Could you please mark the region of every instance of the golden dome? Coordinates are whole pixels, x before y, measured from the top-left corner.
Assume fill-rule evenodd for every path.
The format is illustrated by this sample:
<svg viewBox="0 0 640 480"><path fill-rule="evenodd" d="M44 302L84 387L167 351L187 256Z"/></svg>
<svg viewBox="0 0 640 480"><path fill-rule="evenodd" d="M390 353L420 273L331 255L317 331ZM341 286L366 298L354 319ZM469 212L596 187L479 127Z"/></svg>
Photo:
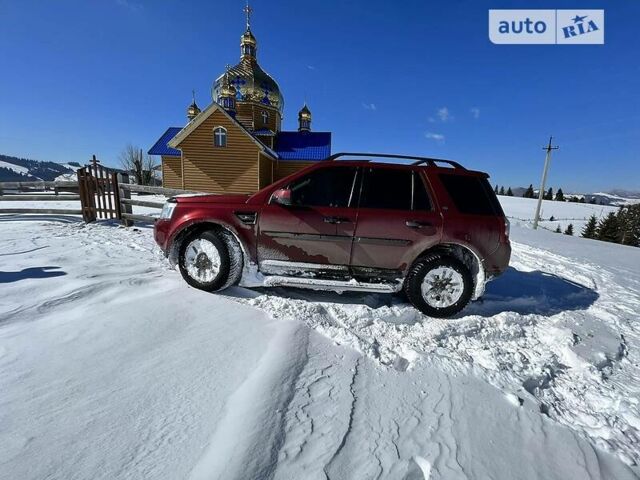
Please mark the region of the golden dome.
<svg viewBox="0 0 640 480"><path fill-rule="evenodd" d="M220 97L228 92L225 86L225 76L227 76L226 81L234 88L236 101L241 103L246 102L254 103L275 108L282 114L284 109L284 98L276 81L259 66L256 58L257 46L257 41L250 29L250 17L252 10L248 3L244 10L246 14L246 29L241 38L241 56L240 61L237 65L228 68L226 72L216 79L212 87L212 99L217 102Z"/></svg>
<svg viewBox="0 0 640 480"><path fill-rule="evenodd" d="M311 113L305 102L302 108L298 113L299 119L311 119Z"/></svg>
<svg viewBox="0 0 640 480"><path fill-rule="evenodd" d="M193 99L192 104L188 107L187 112L187 116L189 120L190 121L198 115L201 111L199 107L197 105L195 99L195 92L193 92Z"/></svg>
<svg viewBox="0 0 640 480"><path fill-rule="evenodd" d="M229 84L234 89L237 102L250 102L273 107L279 110L282 115L284 108L284 98L276 81L260 67L255 56L255 46L243 42L243 48L248 46L250 53L244 53L247 51L242 49L242 54L240 62L235 66L228 68L227 72L219 76L215 81L212 88L212 97L215 102L223 93L224 76L227 75ZM255 39L249 30L243 36L243 40L248 33L255 42Z"/></svg>
<svg viewBox="0 0 640 480"><path fill-rule="evenodd" d="M241 47L246 44L257 46L257 42L255 36L254 36L249 28L245 31L245 32L241 37Z"/></svg>
<svg viewBox="0 0 640 480"><path fill-rule="evenodd" d="M298 113L298 119L299 125L298 130L302 132L303 131L311 131L311 117L312 119L311 113L305 102L302 108Z"/></svg>

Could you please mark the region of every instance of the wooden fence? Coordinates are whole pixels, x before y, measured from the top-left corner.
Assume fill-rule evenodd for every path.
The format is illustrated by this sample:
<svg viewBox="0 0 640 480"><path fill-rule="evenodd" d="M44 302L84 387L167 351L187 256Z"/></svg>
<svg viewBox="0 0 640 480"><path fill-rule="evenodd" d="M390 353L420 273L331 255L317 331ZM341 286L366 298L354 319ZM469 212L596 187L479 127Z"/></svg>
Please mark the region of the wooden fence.
<svg viewBox="0 0 640 480"><path fill-rule="evenodd" d="M165 203L163 202L135 199L131 199L131 192L135 192L145 194L154 194L169 197L181 194L187 194L200 193L191 191L158 187L129 184L128 174L118 174L118 186L119 190L118 195L120 203L120 215L123 222L126 226L131 226L134 221L153 223L157 217L149 214L133 214L132 206L138 206L162 209Z"/></svg>
<svg viewBox="0 0 640 480"><path fill-rule="evenodd" d="M68 201L77 202L77 208L48 208L43 204L43 208L0 208L0 214L41 214L80 215L82 211L80 199L78 182L70 181L32 181L30 182L0 182L0 202L13 202L17 201L42 202L53 202Z"/></svg>
<svg viewBox="0 0 640 480"><path fill-rule="evenodd" d="M133 214L133 205L161 210L165 202L146 200L140 197L146 194L162 195L166 197L182 194L201 193L184 190L130 184L128 174L103 167L94 156L88 165L77 170L78 181L0 182L0 202L11 201L33 201L37 202L70 201L77 202L77 208L18 208L0 208L0 214L46 214L81 215L86 223L92 222L99 218L121 220L128 227L135 221L153 223L157 217L149 214ZM138 193L137 198L130 197L132 192Z"/></svg>

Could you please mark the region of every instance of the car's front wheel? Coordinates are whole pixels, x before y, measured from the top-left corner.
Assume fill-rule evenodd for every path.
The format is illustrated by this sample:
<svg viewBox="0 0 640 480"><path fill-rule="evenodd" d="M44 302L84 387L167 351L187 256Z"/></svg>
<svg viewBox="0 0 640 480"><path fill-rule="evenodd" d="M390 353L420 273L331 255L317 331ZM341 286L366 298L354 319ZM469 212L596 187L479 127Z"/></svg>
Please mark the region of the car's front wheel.
<svg viewBox="0 0 640 480"><path fill-rule="evenodd" d="M431 254L417 261L410 270L405 280L404 290L411 303L424 314L433 317L449 317L461 311L470 301L473 290L473 280L469 269L459 260L450 256L439 254Z"/></svg>
<svg viewBox="0 0 640 480"><path fill-rule="evenodd" d="M230 271L230 259L228 249L223 240L213 231L202 231L191 235L182 242L179 255L179 269L185 281L190 285L196 288L208 291L215 291L225 287Z"/></svg>

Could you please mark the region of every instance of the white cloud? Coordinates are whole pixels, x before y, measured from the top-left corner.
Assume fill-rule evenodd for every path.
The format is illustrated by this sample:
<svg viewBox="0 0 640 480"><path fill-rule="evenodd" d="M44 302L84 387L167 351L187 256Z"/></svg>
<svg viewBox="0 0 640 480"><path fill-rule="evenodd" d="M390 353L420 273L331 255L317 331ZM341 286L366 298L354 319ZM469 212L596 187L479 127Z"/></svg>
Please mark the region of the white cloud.
<svg viewBox="0 0 640 480"><path fill-rule="evenodd" d="M480 115L480 109L476 107L474 107L470 109L470 111L474 119L479 119Z"/></svg>
<svg viewBox="0 0 640 480"><path fill-rule="evenodd" d="M440 119L443 122L447 122L453 120L453 116L450 113L447 107L442 107L437 110L437 115Z"/></svg>
<svg viewBox="0 0 640 480"><path fill-rule="evenodd" d="M432 117L428 117L428 119L427 119L429 123L435 123L435 119Z"/></svg>
<svg viewBox="0 0 640 480"><path fill-rule="evenodd" d="M429 139L436 141L438 143L444 143L445 141L445 135L440 133L428 132L426 132L425 135L426 138Z"/></svg>
<svg viewBox="0 0 640 480"><path fill-rule="evenodd" d="M307 65L307 69L312 70L316 70L316 67L312 65Z"/></svg>
<svg viewBox="0 0 640 480"><path fill-rule="evenodd" d="M374 111L378 109L374 103L364 103L363 101L362 105L364 109Z"/></svg>

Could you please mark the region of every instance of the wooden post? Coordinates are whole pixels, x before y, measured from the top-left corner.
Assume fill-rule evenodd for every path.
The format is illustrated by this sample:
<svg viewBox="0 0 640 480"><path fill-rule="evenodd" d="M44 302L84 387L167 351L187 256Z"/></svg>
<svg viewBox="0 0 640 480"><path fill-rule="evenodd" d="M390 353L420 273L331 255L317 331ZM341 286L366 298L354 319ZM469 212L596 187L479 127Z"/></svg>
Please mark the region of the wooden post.
<svg viewBox="0 0 640 480"><path fill-rule="evenodd" d="M95 221L96 219L95 199L91 187L88 176L89 176L88 167L77 169L77 171L79 190L83 220L87 223Z"/></svg>
<svg viewBox="0 0 640 480"><path fill-rule="evenodd" d="M128 189L121 188L123 184L129 184L129 175L126 173L117 173L117 181L119 192L118 191L119 203L119 210L121 214L132 214L132 208L131 204L123 203L119 201L124 199L129 200L131 199L130 192ZM132 226L133 222L128 219L121 219L123 223L126 227Z"/></svg>

